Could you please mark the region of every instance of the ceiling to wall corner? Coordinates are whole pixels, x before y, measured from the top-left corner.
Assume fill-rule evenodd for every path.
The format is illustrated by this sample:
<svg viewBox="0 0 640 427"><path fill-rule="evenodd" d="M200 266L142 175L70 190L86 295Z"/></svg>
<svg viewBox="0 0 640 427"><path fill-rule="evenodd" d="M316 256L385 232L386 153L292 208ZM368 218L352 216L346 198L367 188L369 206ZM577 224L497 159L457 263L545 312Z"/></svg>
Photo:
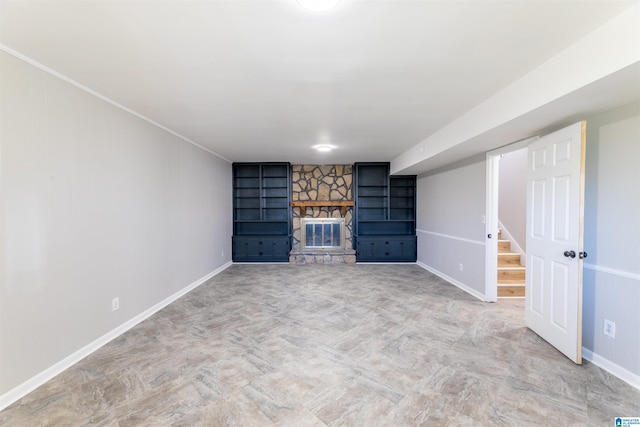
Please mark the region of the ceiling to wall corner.
<svg viewBox="0 0 640 427"><path fill-rule="evenodd" d="M390 161L405 153L544 62L638 2L602 0L509 1L345 0L329 12L314 14L299 7L295 0L141 1L4 1L0 2L0 39L3 49L63 75L85 87L232 161L288 161L301 164L343 164L358 161ZM328 143L336 149L322 154L310 147Z"/></svg>

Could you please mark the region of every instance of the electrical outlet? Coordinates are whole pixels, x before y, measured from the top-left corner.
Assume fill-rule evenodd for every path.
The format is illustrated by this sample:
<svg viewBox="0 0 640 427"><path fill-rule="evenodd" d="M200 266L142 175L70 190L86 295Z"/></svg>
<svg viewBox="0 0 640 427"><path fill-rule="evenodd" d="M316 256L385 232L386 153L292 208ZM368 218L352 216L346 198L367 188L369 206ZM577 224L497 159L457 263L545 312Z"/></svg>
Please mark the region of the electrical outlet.
<svg viewBox="0 0 640 427"><path fill-rule="evenodd" d="M487 223L486 222L486 217L485 215L481 215L481 220L479 221L483 224Z"/></svg>
<svg viewBox="0 0 640 427"><path fill-rule="evenodd" d="M112 299L112 311L117 311L119 308L119 297L117 297Z"/></svg>
<svg viewBox="0 0 640 427"><path fill-rule="evenodd" d="M461 271L461 273L464 269L463 263L459 263L459 271Z"/></svg>
<svg viewBox="0 0 640 427"><path fill-rule="evenodd" d="M616 328L615 322L613 322L607 319L604 319L604 334L611 337L611 338L615 338Z"/></svg>

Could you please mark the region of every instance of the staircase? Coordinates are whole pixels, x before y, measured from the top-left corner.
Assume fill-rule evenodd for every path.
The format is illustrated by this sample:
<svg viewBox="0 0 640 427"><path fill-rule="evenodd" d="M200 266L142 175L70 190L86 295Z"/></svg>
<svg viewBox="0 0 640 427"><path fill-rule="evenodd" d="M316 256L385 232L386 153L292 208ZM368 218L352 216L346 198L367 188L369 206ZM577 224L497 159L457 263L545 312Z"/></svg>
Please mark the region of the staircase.
<svg viewBox="0 0 640 427"><path fill-rule="evenodd" d="M498 269L497 274L498 292L498 297L525 297L525 267L520 264L520 253L511 252L511 244L510 240L503 239L501 230L498 234Z"/></svg>

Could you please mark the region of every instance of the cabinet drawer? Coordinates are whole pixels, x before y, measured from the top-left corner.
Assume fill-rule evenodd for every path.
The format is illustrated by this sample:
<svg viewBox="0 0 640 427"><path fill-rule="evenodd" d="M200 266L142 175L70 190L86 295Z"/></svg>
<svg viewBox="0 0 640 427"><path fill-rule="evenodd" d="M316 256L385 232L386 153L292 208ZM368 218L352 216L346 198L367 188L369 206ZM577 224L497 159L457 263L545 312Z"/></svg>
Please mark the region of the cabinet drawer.
<svg viewBox="0 0 640 427"><path fill-rule="evenodd" d="M232 259L237 262L262 261L280 261L284 262L288 261L290 249L290 240L289 236L234 236L232 241L233 249Z"/></svg>
<svg viewBox="0 0 640 427"><path fill-rule="evenodd" d="M416 236L359 236L356 238L357 262L416 262Z"/></svg>

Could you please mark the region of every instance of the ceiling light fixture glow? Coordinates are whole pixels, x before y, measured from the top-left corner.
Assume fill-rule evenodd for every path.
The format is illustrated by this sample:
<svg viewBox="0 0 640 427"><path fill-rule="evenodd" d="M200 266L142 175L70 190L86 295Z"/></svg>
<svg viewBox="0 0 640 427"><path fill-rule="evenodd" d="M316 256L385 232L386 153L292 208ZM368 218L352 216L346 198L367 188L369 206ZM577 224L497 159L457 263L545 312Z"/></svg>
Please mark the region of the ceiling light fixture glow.
<svg viewBox="0 0 640 427"><path fill-rule="evenodd" d="M315 12L323 12L332 9L339 4L341 0L297 0L297 3L302 7L307 10Z"/></svg>
<svg viewBox="0 0 640 427"><path fill-rule="evenodd" d="M322 144L312 147L315 149L320 152L327 152L331 151L334 147L332 145L326 144Z"/></svg>

